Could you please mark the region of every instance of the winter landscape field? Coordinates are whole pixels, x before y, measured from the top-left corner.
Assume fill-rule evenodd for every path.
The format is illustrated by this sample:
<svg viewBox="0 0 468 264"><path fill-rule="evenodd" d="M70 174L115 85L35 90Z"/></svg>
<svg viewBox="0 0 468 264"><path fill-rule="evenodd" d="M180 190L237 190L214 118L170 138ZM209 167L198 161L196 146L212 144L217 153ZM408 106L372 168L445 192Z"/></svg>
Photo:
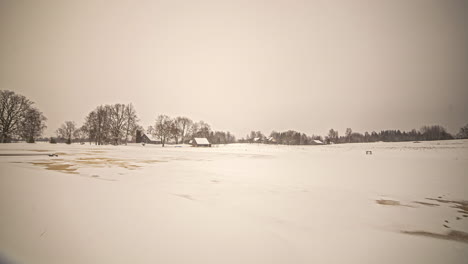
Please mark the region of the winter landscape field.
<svg viewBox="0 0 468 264"><path fill-rule="evenodd" d="M102 146L71 144L0 144L0 245L3 262L8 263L467 263L468 255L468 139L414 143L376 143L315 146L288 146L253 144L232 144L209 148L194 148L187 145L161 147L157 145Z"/></svg>

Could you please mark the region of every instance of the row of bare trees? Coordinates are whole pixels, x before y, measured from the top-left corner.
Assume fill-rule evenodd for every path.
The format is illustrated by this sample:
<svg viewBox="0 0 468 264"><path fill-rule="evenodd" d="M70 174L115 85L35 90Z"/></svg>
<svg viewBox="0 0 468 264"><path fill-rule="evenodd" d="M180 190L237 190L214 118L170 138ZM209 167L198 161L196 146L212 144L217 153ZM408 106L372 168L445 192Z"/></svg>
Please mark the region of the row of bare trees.
<svg viewBox="0 0 468 264"><path fill-rule="evenodd" d="M318 140L322 141L322 137L313 135L309 136L304 133L292 130L288 130L282 132L272 131L269 137L267 137L260 131L252 131L244 138L239 140L239 142L248 143L264 143L273 144L294 145L306 145L315 144L314 140Z"/></svg>
<svg viewBox="0 0 468 264"><path fill-rule="evenodd" d="M93 142L97 145L110 144L118 145L121 144L127 144L128 141L131 140L138 126L138 118L135 109L132 104L114 104L110 105L103 105L99 106L88 114L85 119L84 125L78 128L73 121L67 121L56 131L58 138L69 144L73 141L77 141L82 142L86 140Z"/></svg>
<svg viewBox="0 0 468 264"><path fill-rule="evenodd" d="M207 138L212 144L221 144L234 143L236 140L234 136L229 132L217 131L212 131L210 125L203 121L195 122L189 118L180 116L175 118L172 118L166 115L159 115L156 119L155 124L147 128L147 133L161 140L161 144L164 146L170 140L177 144L182 143L188 143L189 140L195 137L200 137Z"/></svg>
<svg viewBox="0 0 468 264"><path fill-rule="evenodd" d="M12 91L6 90L0 90L0 143L7 143L13 140L18 140L22 139L30 143L34 143L36 139L41 136L43 131L46 127L45 122L47 119L37 108L33 106L34 103L22 95L17 94Z"/></svg>

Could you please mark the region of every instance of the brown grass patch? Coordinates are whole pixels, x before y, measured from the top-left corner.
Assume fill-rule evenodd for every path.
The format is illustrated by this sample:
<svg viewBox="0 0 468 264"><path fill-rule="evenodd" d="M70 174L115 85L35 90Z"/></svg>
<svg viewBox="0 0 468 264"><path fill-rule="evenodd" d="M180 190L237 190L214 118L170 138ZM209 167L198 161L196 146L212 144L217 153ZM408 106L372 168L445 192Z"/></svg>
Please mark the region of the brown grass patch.
<svg viewBox="0 0 468 264"><path fill-rule="evenodd" d="M168 161L160 160L143 160L141 161L137 161L140 163L145 163L150 164L162 162L166 162Z"/></svg>
<svg viewBox="0 0 468 264"><path fill-rule="evenodd" d="M431 203L416 201L413 202L419 204L432 207L439 206L441 205L437 204Z"/></svg>
<svg viewBox="0 0 468 264"><path fill-rule="evenodd" d="M376 200L376 203L382 205L398 206L402 206L402 204L398 201L393 200L379 199L381 200Z"/></svg>
<svg viewBox="0 0 468 264"><path fill-rule="evenodd" d="M74 165L70 164L63 164L65 163L59 164L55 162L32 162L33 165L39 166L43 167L48 170L52 170L59 171L72 174L76 174L79 173L75 171L78 170L72 166Z"/></svg>
<svg viewBox="0 0 468 264"><path fill-rule="evenodd" d="M38 166L44 167L45 169L52 170L61 171L66 173L77 174L78 172L76 171L80 165L82 166L101 167L112 166L116 166L127 169L132 170L142 167L134 164L130 164L123 160L116 159L110 158L78 158L76 159L66 161L69 163L63 163L64 159L54 159L50 161L38 162L32 162L31 164Z"/></svg>
<svg viewBox="0 0 468 264"><path fill-rule="evenodd" d="M103 167L107 165L116 166L129 169L132 170L140 167L140 166L132 164L130 164L127 162L123 160L116 159L110 158L97 157L95 158L79 158L74 161L79 164L90 165L99 167Z"/></svg>
<svg viewBox="0 0 468 264"><path fill-rule="evenodd" d="M468 233L463 232L461 231L453 230L445 234L441 234L424 231L401 231L401 233L413 235L422 236L441 239L448 240L456 241L466 243L468 243Z"/></svg>
<svg viewBox="0 0 468 264"><path fill-rule="evenodd" d="M460 210L458 212L465 214L468 214L468 201L463 201L449 200L433 198L426 198L426 199L448 204L449 203L454 204L456 204L452 207Z"/></svg>

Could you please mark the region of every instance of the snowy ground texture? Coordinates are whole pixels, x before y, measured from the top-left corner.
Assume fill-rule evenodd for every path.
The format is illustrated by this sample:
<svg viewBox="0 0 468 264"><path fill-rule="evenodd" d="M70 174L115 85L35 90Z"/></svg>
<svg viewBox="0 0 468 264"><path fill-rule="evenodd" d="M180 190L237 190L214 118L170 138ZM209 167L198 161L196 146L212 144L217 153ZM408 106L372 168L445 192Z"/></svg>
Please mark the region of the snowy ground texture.
<svg viewBox="0 0 468 264"><path fill-rule="evenodd" d="M468 263L468 154L468 141L456 141L350 144L322 146L285 146L237 144L208 148L143 145L116 146L71 145L42 143L32 144L0 144L0 256L15 263L296 263ZM59 157L48 157L49 153L56 153ZM370 149L374 155L365 155Z"/></svg>

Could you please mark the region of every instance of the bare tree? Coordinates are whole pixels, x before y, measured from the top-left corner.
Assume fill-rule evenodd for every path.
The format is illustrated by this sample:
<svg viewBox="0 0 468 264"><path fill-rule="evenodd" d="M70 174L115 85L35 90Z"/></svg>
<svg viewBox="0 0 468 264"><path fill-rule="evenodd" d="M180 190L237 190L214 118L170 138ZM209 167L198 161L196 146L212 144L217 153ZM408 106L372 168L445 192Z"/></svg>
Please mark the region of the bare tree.
<svg viewBox="0 0 468 264"><path fill-rule="evenodd" d="M123 104L116 104L108 106L109 112L108 110L109 118L109 124L110 134L113 145L117 145L121 142L120 141L124 135L125 130L123 129L127 127L126 123L127 119L125 114L126 106Z"/></svg>
<svg viewBox="0 0 468 264"><path fill-rule="evenodd" d="M90 142L94 141L96 145L101 145L108 142L108 140L110 137L110 119L109 115L110 111L110 106L106 105L105 107L101 105L91 112L88 115L83 126L84 130L87 134L88 138Z"/></svg>
<svg viewBox="0 0 468 264"><path fill-rule="evenodd" d="M90 144L94 141L95 143L96 141L96 130L97 132L96 122L97 116L96 118L96 113L97 112L93 111L89 113L85 120L85 122L82 127L81 130L86 134Z"/></svg>
<svg viewBox="0 0 468 264"><path fill-rule="evenodd" d="M190 128L192 126L193 122L192 120L186 117L177 117L175 120L175 124L176 124L179 130L182 144L183 143L185 143L187 135L189 134Z"/></svg>
<svg viewBox="0 0 468 264"><path fill-rule="evenodd" d="M462 139L467 139L468 137L468 124L464 126L465 127L460 128L460 130L458 134L457 133L457 138Z"/></svg>
<svg viewBox="0 0 468 264"><path fill-rule="evenodd" d="M351 142L352 134L353 133L351 128L347 128L345 134L346 137L349 143Z"/></svg>
<svg viewBox="0 0 468 264"><path fill-rule="evenodd" d="M339 136L338 131L333 130L335 129L330 129L328 134L328 138L330 142L337 143Z"/></svg>
<svg viewBox="0 0 468 264"><path fill-rule="evenodd" d="M177 124L176 123L176 119L172 120L170 128L171 137L174 138L176 144L180 143L179 142L179 136L181 132L181 130Z"/></svg>
<svg viewBox="0 0 468 264"><path fill-rule="evenodd" d="M110 136L110 123L109 116L110 108L109 104L104 106L98 106L95 111L96 111L96 117L95 124L94 124L96 128L96 144L101 145L105 143L108 143Z"/></svg>
<svg viewBox="0 0 468 264"><path fill-rule="evenodd" d="M86 129L86 128L87 127L83 126L79 128L74 131L73 135L75 139L78 139L80 143L84 143L83 142L85 139L87 134Z"/></svg>
<svg viewBox="0 0 468 264"><path fill-rule="evenodd" d="M0 90L0 128L1 132L0 137L0 143L5 143L10 141L13 134L17 132L18 126L24 115L33 103L25 97L21 95L18 95L11 91L5 90Z"/></svg>
<svg viewBox="0 0 468 264"><path fill-rule="evenodd" d="M25 112L21 121L20 121L18 129L21 136L24 139L29 143L34 143L36 138L41 136L43 131L46 127L45 122L47 119L38 109L33 107L29 107Z"/></svg>
<svg viewBox="0 0 468 264"><path fill-rule="evenodd" d="M128 138L128 137L131 133L133 135L135 132L138 126L137 121L138 123L138 117L137 119L136 111L133 106L132 104L128 104L125 108L125 117L126 121L125 136L125 144L127 144Z"/></svg>
<svg viewBox="0 0 468 264"><path fill-rule="evenodd" d="M171 129L173 121L169 116L165 115L159 115L156 120L155 126L151 129L152 134L157 137L161 139L162 146L164 147L167 140L171 135ZM148 131L150 131L150 128L148 128Z"/></svg>
<svg viewBox="0 0 468 264"><path fill-rule="evenodd" d="M72 121L67 121L58 129L57 130L57 135L59 138L66 139L66 143L69 144L71 144L72 138L76 129L76 126L74 122Z"/></svg>
<svg viewBox="0 0 468 264"><path fill-rule="evenodd" d="M192 137L202 137L209 138L211 130L211 129L210 125L203 121L198 121L200 122L193 123L193 125L191 127L191 131Z"/></svg>

